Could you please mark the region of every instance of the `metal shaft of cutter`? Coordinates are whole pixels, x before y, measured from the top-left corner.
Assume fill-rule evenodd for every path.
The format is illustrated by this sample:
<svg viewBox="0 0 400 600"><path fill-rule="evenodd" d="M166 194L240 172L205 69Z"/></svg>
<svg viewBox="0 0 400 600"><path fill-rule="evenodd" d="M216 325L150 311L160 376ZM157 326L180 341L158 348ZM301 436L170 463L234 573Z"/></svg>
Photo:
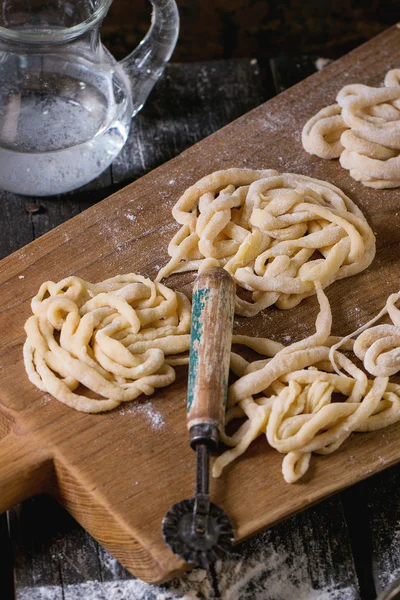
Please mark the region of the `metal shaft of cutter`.
<svg viewBox="0 0 400 600"><path fill-rule="evenodd" d="M209 494L209 453L208 448L206 444L198 444L196 448L196 495L201 494Z"/></svg>
<svg viewBox="0 0 400 600"><path fill-rule="evenodd" d="M196 478L195 501L192 526L193 532L199 535L205 535L208 529L209 523L209 507L210 503L209 494L209 451L206 444L198 444L196 447Z"/></svg>

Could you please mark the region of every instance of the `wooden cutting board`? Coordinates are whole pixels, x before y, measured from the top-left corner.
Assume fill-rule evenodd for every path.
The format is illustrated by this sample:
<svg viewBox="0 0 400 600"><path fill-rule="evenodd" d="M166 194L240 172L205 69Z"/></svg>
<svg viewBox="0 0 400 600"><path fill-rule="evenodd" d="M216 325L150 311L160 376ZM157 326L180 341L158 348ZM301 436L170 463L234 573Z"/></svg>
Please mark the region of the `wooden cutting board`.
<svg viewBox="0 0 400 600"><path fill-rule="evenodd" d="M276 169L309 175L337 184L363 209L377 237L377 256L370 268L362 274L333 284L327 291L333 310L334 322L333 333L347 334L380 310L389 294L399 289L400 190L377 191L358 185L336 161L325 161L309 155L301 148L300 135L303 123L321 107L333 102L338 89L349 82L380 85L387 70L400 66L400 30L395 27L184 152L178 157L0 262L0 512L34 493L47 492L56 497L84 527L136 576L157 583L184 569L186 565L165 546L161 533L161 518L174 502L193 495L195 456L189 448L185 422L186 369L180 368L176 382L142 403L134 402L105 415L88 415L75 412L33 387L25 375L22 358L23 325L30 313L30 300L43 280L58 280L72 273L94 282L130 270L153 278L167 259L166 246L177 228L170 211L180 194L200 177L215 170L235 166ZM212 481L212 497L234 520L238 541L400 460L400 424L379 432L353 435L334 455L313 458L308 474L295 486L284 483L281 473L282 455L269 448L264 437L254 441L246 455L228 467L220 479ZM289 312L271 308L252 320L237 319L236 331L292 342L313 332L318 307L314 296ZM189 292L192 275L171 277L168 284Z"/></svg>

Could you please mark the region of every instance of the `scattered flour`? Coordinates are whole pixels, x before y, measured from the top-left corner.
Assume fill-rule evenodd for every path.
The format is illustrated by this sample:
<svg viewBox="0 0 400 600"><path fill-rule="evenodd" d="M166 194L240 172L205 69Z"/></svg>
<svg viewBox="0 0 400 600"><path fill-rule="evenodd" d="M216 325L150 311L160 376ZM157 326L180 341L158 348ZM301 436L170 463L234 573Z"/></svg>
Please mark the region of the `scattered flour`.
<svg viewBox="0 0 400 600"><path fill-rule="evenodd" d="M320 71L333 61L331 59L319 57L315 62L315 66L318 71Z"/></svg>
<svg viewBox="0 0 400 600"><path fill-rule="evenodd" d="M109 552L99 545L99 552L101 557L102 569L103 573L105 571L108 575L110 572L115 580L120 579L120 575L121 567L119 563ZM109 577L103 577L106 579Z"/></svg>
<svg viewBox="0 0 400 600"><path fill-rule="evenodd" d="M210 574L205 570L197 568L160 586L148 584L136 579L103 582L95 581L64 586L31 587L20 590L16 600L294 600L356 600L359 596L355 586L343 585L327 585L321 589L316 589L312 584L309 570L308 559L304 553L289 553L274 548L266 533L251 539L247 555L232 553L223 561L219 561L215 564L219 593L215 592ZM113 573L117 573L118 563L110 556L105 566Z"/></svg>
<svg viewBox="0 0 400 600"><path fill-rule="evenodd" d="M27 587L20 590L16 600L203 600L207 600L208 596L200 595L196 592L190 590L186 592L164 591L159 587L147 584L139 580L128 580L105 582L100 582L96 581L78 584L63 586L53 586Z"/></svg>
<svg viewBox="0 0 400 600"><path fill-rule="evenodd" d="M123 229L116 220L112 224L108 223L102 223L100 231L101 234L105 239L110 240L112 246L116 247L119 251L123 233Z"/></svg>
<svg viewBox="0 0 400 600"><path fill-rule="evenodd" d="M53 401L54 401L54 399L50 394L46 394L42 396L39 401L41 406L44 406L48 404Z"/></svg>
<svg viewBox="0 0 400 600"><path fill-rule="evenodd" d="M27 587L19 590L16 600L214 600L215 596L212 587L212 581L206 570L196 569L191 572L160 586L149 584L136 579L126 579L115 581L91 581L83 583L63 586L47 586ZM111 571L117 571L114 566Z"/></svg>
<svg viewBox="0 0 400 600"><path fill-rule="evenodd" d="M136 216L133 214L128 212L125 216L126 216L126 217L129 221L134 222L136 220Z"/></svg>
<svg viewBox="0 0 400 600"><path fill-rule="evenodd" d="M26 277L23 275L19 275L18 277L19 279L23 279Z"/></svg>
<svg viewBox="0 0 400 600"><path fill-rule="evenodd" d="M393 519L394 515L398 514L397 506L393 515L391 511L396 504L396 496L395 494L393 500L389 502L388 519L385 515L386 510L381 512L381 515L376 515L380 520L383 516L384 526L376 522L374 527L375 535L379 536L377 547L380 551L375 554L375 584L378 593L385 589L400 577L400 522L398 518ZM386 535L389 530L391 535ZM394 598L398 598L397 594Z"/></svg>
<svg viewBox="0 0 400 600"><path fill-rule="evenodd" d="M343 585L337 585L328 583L321 589L317 589L313 586L309 566L309 557L303 552L288 552L274 543L269 530L246 542L246 555L233 553L223 561L219 561L215 564L221 600L358 600L358 591L355 586Z"/></svg>
<svg viewBox="0 0 400 600"><path fill-rule="evenodd" d="M127 406L123 405L119 410L120 415L135 414L139 414L143 415L148 423L152 429L162 429L165 424L164 420L160 412L155 409L151 401L147 400L148 401L138 402L133 401Z"/></svg>

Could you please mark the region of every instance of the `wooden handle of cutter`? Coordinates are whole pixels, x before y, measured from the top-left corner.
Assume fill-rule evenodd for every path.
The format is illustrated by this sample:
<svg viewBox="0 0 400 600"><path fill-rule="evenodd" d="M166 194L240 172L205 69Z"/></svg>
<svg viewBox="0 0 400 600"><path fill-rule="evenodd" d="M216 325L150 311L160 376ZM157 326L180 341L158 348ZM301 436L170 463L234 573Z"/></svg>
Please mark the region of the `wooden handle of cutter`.
<svg viewBox="0 0 400 600"><path fill-rule="evenodd" d="M218 440L218 432L224 425L232 336L232 332L235 302L235 283L229 274L221 268L211 267L200 274L195 282L192 301L192 320L187 409L187 424L191 432L191 441L193 446L200 440L202 427L205 438L212 433L207 433L207 428L213 430L215 439L210 441L216 444ZM197 430L197 437L192 433Z"/></svg>

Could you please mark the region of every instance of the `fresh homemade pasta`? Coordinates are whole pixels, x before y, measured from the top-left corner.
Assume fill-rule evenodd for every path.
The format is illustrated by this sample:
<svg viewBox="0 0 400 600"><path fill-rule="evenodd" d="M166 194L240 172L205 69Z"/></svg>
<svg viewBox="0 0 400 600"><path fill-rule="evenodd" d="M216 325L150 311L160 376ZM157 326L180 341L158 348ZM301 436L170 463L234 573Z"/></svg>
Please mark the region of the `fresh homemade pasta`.
<svg viewBox="0 0 400 600"><path fill-rule="evenodd" d="M94 413L111 410L123 402L134 400L142 394L151 395L156 388L167 386L175 380L174 366L189 364L191 304L185 295L139 275L131 273L122 275L94 284L73 276L56 283L50 281L43 283L31 303L33 315L25 323L27 338L24 347L24 362L29 379L36 386L70 407L83 412ZM269 356L281 349L283 345L271 340L236 334L233 338L234 343L247 346L259 353Z"/></svg>
<svg viewBox="0 0 400 600"><path fill-rule="evenodd" d="M186 191L173 208L173 216L181 227L169 244L168 251L171 258L167 265L158 272L157 282L175 272L200 271L209 266L222 266L229 272L240 287L251 292L251 300L238 295L236 301L236 314L249 317L274 304L281 309L288 309L297 305L302 299L315 293L315 282L319 281L324 288L334 281L358 273L371 263L375 254L375 238L363 214L340 189L328 183L292 173L263 172L244 169L229 169L206 176Z"/></svg>
<svg viewBox="0 0 400 600"><path fill-rule="evenodd" d="M270 446L285 454L282 470L285 481L293 483L303 476L308 469L312 453L329 454L336 450L354 432L372 431L383 428L400 420L400 385L389 382L388 376L378 376L372 381L344 354L335 351L336 364L344 371L339 375L334 373L329 361L330 348L334 340L330 337L331 323L331 313L329 303L321 287L317 283L317 292L320 310L316 323L316 333L277 352L272 359L249 363L240 357L231 365L240 378L230 387L228 399L227 424L234 418L242 417L246 419L239 429L231 436L224 434L222 439L230 448L215 460L212 473L217 478L228 464L244 453L254 439L264 433ZM333 393L340 393L346 400L332 402ZM348 350L353 345L348 342L343 347Z"/></svg>
<svg viewBox="0 0 400 600"><path fill-rule="evenodd" d="M400 292L389 296L385 307L384 312L388 314L392 322L391 324L383 324L365 329L356 339L354 345L354 353L363 361L365 369L371 374L377 376L390 376L394 375L400 371L400 311L395 304L400 299Z"/></svg>
<svg viewBox="0 0 400 600"><path fill-rule="evenodd" d="M182 359L174 356L189 350L191 311L190 302L183 293L173 291L161 284L131 273L117 276L94 285L77 277L69 277L57 283L49 281L42 284L37 295L32 300L32 315L25 324L27 338L24 348L24 362L30 381L41 390L49 393L61 402L80 411L94 413L111 410L121 403L135 399L142 394L151 395L155 388L163 387L175 381L174 365L187 362L187 358ZM91 397L88 392L96 393L97 398Z"/></svg>
<svg viewBox="0 0 400 600"><path fill-rule="evenodd" d="M243 424L231 435L222 431L221 438L230 448L215 460L213 473L216 478L227 465L244 453L253 440L264 433L270 446L284 455L282 470L286 482L295 482L306 473L313 453L328 454L336 450L352 433L379 429L400 420L400 385L388 381L400 368L400 311L396 305L400 293L391 295L380 314L353 334L344 338L331 336L332 317L329 303L323 289L334 281L360 272L370 264L375 254L375 237L361 211L340 189L328 183L305 176L268 170L228 169L204 177L185 192L173 209L173 215L181 227L169 245L170 262L158 273L156 282L131 272L94 284L72 276L57 283L50 281L43 283L31 303L33 315L25 323L24 363L29 379L36 387L76 410L91 413L104 412L172 383L176 376L174 367L189 362L191 303L185 295L160 283L161 278L184 271L200 271L209 266L222 266L230 273L242 291L236 298L236 313L250 317L273 304L282 309L294 308L304 298L316 293L320 307L314 335L286 347L274 340L234 334L232 344L250 347L264 358L249 363L236 350L231 353L231 369L238 379L229 387L226 422L243 417ZM365 369L376 378L371 379L340 349L353 351L364 363ZM343 136L325 135L326 153L337 147ZM340 129L341 113L326 111L324 118L329 119ZM393 324L372 326L387 312ZM360 86L354 86L346 94L353 98ZM332 400L339 393L344 401ZM330 131L326 122L321 130Z"/></svg>
<svg viewBox="0 0 400 600"><path fill-rule="evenodd" d="M400 187L400 68L387 72L384 83L385 87L377 88L359 84L346 85L339 93L336 99L337 103L323 108L305 124L302 133L302 143L305 151L325 159L339 158L341 166L348 170L353 178L366 186L378 189Z"/></svg>
<svg viewBox="0 0 400 600"><path fill-rule="evenodd" d="M330 350L330 360L336 372L340 374L339 370L335 362L334 352L352 338L356 337L354 344L354 352L359 359L363 361L364 367L371 375L378 376L390 376L394 375L400 371L400 310L396 307L396 303L400 298L400 292L389 296L383 309L372 319L354 332L338 341ZM389 315L392 323L373 326L377 321L382 319L385 315Z"/></svg>

